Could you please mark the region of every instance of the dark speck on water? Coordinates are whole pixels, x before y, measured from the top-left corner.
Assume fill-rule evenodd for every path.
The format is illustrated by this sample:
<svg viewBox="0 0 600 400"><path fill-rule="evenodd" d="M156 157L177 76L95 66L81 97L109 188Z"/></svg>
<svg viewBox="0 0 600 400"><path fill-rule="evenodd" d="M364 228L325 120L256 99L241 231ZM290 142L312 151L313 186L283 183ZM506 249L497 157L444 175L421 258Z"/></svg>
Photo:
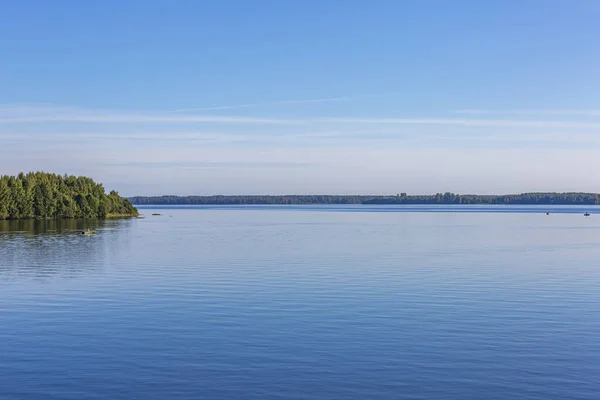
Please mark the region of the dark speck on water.
<svg viewBox="0 0 600 400"><path fill-rule="evenodd" d="M482 399L597 399L600 392L600 267L600 220L579 217L591 207L381 206L186 206L182 207L139 207L153 213L167 213L173 218L94 221L0 221L0 399ZM97 229L97 234L85 239L72 232Z"/></svg>

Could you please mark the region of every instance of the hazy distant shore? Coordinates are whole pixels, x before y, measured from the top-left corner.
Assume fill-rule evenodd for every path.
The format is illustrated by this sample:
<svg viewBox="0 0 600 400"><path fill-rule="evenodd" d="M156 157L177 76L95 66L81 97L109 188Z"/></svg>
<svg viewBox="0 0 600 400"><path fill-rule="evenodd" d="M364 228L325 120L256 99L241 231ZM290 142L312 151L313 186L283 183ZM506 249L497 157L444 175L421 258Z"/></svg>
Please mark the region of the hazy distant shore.
<svg viewBox="0 0 600 400"><path fill-rule="evenodd" d="M300 205L323 204L373 204L410 204L414 205L423 204L474 204L499 205L600 205L600 194L592 193L529 193L505 195L465 195L450 193L440 193L432 195L408 195L404 193L390 196L348 195L225 195L203 196L138 196L127 198L133 205Z"/></svg>

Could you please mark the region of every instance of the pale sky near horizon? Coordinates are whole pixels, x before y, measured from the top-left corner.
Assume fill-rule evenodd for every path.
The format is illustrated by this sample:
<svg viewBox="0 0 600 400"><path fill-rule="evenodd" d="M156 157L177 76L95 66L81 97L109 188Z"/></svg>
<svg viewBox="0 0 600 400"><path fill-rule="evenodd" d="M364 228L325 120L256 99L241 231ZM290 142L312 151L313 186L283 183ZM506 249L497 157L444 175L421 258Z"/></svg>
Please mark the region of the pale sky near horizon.
<svg viewBox="0 0 600 400"><path fill-rule="evenodd" d="M527 191L600 191L600 49L600 2L591 0L427 1L258 1L14 1L0 0L0 175L34 170L90 176L125 195L194 194L374 194L455 192L460 193L515 193Z"/></svg>

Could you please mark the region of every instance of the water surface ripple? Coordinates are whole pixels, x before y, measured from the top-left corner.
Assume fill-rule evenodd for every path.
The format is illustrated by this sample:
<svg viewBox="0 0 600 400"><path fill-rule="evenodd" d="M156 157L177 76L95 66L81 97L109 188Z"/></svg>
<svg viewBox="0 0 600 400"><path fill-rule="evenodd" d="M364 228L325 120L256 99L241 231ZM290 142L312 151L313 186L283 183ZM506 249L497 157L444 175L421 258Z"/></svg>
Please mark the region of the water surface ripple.
<svg viewBox="0 0 600 400"><path fill-rule="evenodd" d="M143 208L146 219L83 223L0 222L0 399L426 399L597 399L600 392L600 267L600 216L583 217L584 208L555 208L549 217L542 208L496 212L452 212L448 208L416 212L346 207L179 207ZM88 236L75 233L90 224L99 233Z"/></svg>

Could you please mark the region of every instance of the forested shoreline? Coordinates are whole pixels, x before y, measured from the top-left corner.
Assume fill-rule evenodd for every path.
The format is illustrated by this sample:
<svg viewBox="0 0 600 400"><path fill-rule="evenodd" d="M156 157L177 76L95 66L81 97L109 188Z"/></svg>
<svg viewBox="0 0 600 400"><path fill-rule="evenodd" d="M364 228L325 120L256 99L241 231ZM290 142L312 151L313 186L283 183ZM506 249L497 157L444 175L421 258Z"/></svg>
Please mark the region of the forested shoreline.
<svg viewBox="0 0 600 400"><path fill-rule="evenodd" d="M229 196L225 195L203 196L177 196L166 195L162 196L138 196L128 198L132 203L138 205L186 205L251 205L304 204L362 204L365 200L373 198L371 196L366 197L357 195L343 196L321 195L292 195L288 196L282 195L233 195Z"/></svg>
<svg viewBox="0 0 600 400"><path fill-rule="evenodd" d="M76 218L91 219L99 219L138 216L138 211L128 200L122 197L115 191L106 194L103 186L90 178L81 176L62 175L40 172L31 172L26 174L22 173L16 176L0 175L0 219L72 219Z"/></svg>
<svg viewBox="0 0 600 400"><path fill-rule="evenodd" d="M408 195L404 193L390 196L340 195L227 195L205 196L139 196L128 198L134 205L300 205L323 204L427 204L471 204L496 205L600 205L600 194L590 193L528 193L505 195L462 195L448 192L431 195Z"/></svg>
<svg viewBox="0 0 600 400"><path fill-rule="evenodd" d="M600 195L593 193L528 193L504 195L463 195L451 193L439 193L435 195L421 195L409 196L404 194L393 196L377 198L373 198L363 204L470 204L493 205L595 205L600 204Z"/></svg>

